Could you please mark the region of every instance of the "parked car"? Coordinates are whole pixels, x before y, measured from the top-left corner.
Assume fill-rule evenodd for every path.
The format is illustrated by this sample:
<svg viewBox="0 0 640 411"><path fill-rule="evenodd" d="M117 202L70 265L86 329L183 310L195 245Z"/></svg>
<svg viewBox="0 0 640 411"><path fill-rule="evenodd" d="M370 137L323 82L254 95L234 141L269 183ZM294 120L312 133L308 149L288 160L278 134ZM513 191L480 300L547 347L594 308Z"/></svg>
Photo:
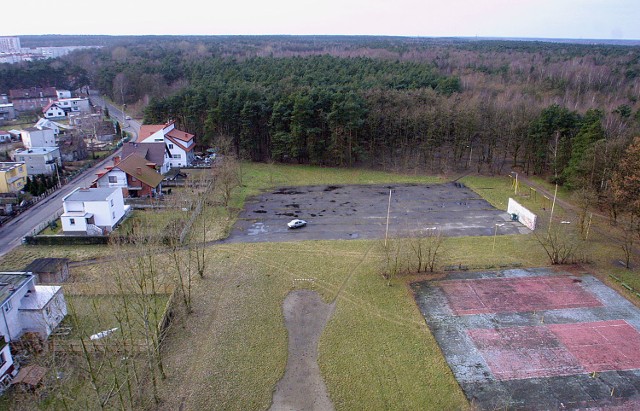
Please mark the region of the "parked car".
<svg viewBox="0 0 640 411"><path fill-rule="evenodd" d="M295 219L293 220L292 220L287 224L290 229L300 228L306 226L307 222L304 220L299 219Z"/></svg>

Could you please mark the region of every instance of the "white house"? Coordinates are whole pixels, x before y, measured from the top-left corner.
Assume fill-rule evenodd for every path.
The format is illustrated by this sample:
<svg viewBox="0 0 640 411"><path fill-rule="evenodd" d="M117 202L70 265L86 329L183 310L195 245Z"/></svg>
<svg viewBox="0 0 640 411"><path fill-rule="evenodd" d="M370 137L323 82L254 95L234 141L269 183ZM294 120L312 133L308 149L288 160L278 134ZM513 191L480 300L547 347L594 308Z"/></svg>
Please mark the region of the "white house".
<svg viewBox="0 0 640 411"><path fill-rule="evenodd" d="M0 272L0 312L2 317L0 321L0 334L4 335L9 341L16 341L26 332L37 333L44 341L68 313L61 286L44 286L36 285L36 275L25 272Z"/></svg>
<svg viewBox="0 0 640 411"><path fill-rule="evenodd" d="M40 118L36 124L35 125L36 128L42 128L44 127L49 128L53 130L55 135L57 136L60 134L60 130L63 129L67 129L72 128L45 118Z"/></svg>
<svg viewBox="0 0 640 411"><path fill-rule="evenodd" d="M23 144L25 148L40 147L54 147L56 146L54 130L47 127L41 127L30 127L21 131L21 136Z"/></svg>
<svg viewBox="0 0 640 411"><path fill-rule="evenodd" d="M43 114L46 119L57 118L63 118L69 115L69 113L78 113L82 112L87 113L91 111L91 106L89 100L86 98L63 98L51 102L43 108Z"/></svg>
<svg viewBox="0 0 640 411"><path fill-rule="evenodd" d="M129 210L131 206L125 206L122 190L116 186L112 188L78 188L68 195L63 198L63 208L64 212L61 216L62 228L65 233L100 235L111 232L114 228L124 217Z"/></svg>
<svg viewBox="0 0 640 411"><path fill-rule="evenodd" d="M91 106L88 98L62 98L55 103L66 112L83 112L87 113L91 111Z"/></svg>
<svg viewBox="0 0 640 411"><path fill-rule="evenodd" d="M16 150L14 155L15 161L24 162L27 168L27 175L34 175L41 174L52 175L58 173L57 167L61 167L61 156L59 148L54 146L55 147L34 147L30 149L20 149Z"/></svg>
<svg viewBox="0 0 640 411"><path fill-rule="evenodd" d="M59 106L57 102L53 101L43 108L43 115L45 119L56 119L65 118L66 114L62 107Z"/></svg>
<svg viewBox="0 0 640 411"><path fill-rule="evenodd" d="M182 167L190 165L195 158L194 152L195 144L195 137L194 135L175 128L175 123L171 122L163 125L142 125L136 143L142 143L163 142L169 157L168 160L170 168Z"/></svg>

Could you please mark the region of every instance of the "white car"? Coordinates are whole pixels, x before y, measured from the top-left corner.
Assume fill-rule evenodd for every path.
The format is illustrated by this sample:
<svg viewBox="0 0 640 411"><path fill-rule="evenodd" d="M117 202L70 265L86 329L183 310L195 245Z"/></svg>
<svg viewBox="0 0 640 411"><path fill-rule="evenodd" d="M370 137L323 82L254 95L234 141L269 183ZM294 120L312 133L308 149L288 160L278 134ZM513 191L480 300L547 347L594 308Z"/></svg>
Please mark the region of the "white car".
<svg viewBox="0 0 640 411"><path fill-rule="evenodd" d="M287 224L290 229L293 229L302 227L306 226L307 222L304 220L299 219L296 219L292 220Z"/></svg>

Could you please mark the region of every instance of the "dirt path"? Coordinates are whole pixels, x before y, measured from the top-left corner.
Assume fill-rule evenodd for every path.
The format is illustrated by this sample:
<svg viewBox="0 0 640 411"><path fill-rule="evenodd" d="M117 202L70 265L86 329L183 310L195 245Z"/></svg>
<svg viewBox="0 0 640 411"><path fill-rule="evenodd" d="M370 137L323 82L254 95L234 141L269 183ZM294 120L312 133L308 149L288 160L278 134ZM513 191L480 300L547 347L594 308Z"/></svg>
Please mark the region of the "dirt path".
<svg viewBox="0 0 640 411"><path fill-rule="evenodd" d="M270 410L275 411L292 410L334 410L333 404L330 399L317 362L318 342L323 330L335 308L335 301L327 305L316 292L308 290L298 290L289 293L283 303L283 311L288 332L288 360L284 376L278 383L274 392L272 405Z"/></svg>

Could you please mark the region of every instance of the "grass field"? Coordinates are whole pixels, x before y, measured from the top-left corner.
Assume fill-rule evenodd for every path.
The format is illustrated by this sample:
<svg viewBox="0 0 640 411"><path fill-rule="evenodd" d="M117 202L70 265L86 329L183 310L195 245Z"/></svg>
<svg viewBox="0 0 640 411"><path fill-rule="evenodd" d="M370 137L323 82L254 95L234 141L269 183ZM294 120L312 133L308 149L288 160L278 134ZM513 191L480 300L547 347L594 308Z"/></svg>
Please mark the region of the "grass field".
<svg viewBox="0 0 640 411"><path fill-rule="evenodd" d="M346 241L316 241L285 243L215 244L207 249L207 270L204 278L193 278L193 313L174 322L165 344L165 365L169 376L162 384L162 409L208 409L255 410L268 408L275 385L284 373L287 353L287 336L282 314L282 302L290 290L305 288L316 290L327 301L337 300L336 310L320 339L319 362L331 398L337 410L373 409L470 409L469 405L449 369L414 302L407 283L427 276L406 275L393 278L390 287L381 275L382 255L379 241L350 240ZM218 206L208 208L200 218L207 218L207 241L225 235L247 196L278 186L337 184L425 183L444 182L444 178L400 175L368 171L265 164L243 164L242 187L235 192L230 213ZM458 237L445 239L438 268L458 264L473 269L487 269L519 265L532 267L548 265L547 255L533 235L489 237ZM110 254L109 247L71 249L22 246L0 263L2 267L24 267L35 255L68 256L74 260ZM490 178L468 176L461 181L502 210L513 191L509 177ZM595 236L582 246L592 262L589 268L606 278L612 256L619 253L615 244ZM82 282L91 282L111 272L105 264L73 268L72 276ZM517 201L533 209L542 207L536 198L520 196ZM158 264L165 272L167 264Z"/></svg>

